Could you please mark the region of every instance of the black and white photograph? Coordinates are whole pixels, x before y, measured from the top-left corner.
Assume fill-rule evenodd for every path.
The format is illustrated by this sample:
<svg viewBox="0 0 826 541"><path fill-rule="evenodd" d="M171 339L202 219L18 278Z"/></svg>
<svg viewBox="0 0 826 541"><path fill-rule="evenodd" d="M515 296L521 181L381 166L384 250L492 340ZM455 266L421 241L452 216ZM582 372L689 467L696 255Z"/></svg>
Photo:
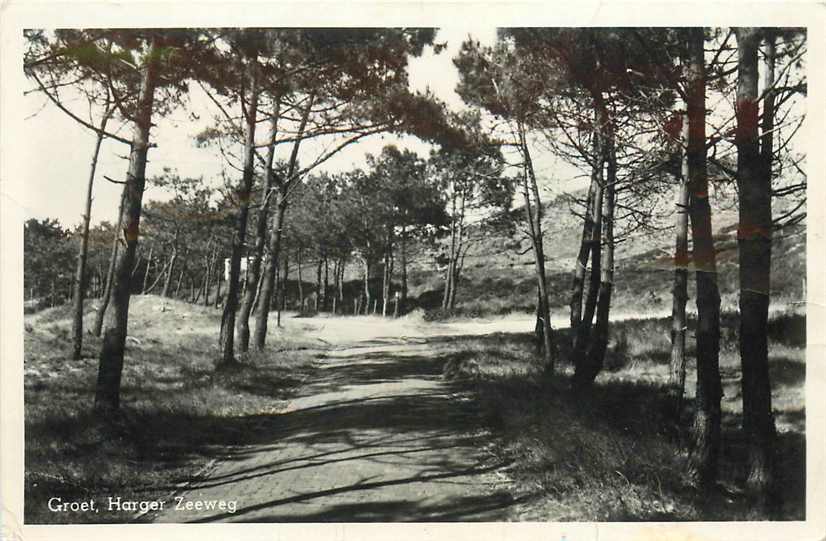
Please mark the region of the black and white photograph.
<svg viewBox="0 0 826 541"><path fill-rule="evenodd" d="M143 525L142 540L170 524L264 523L276 537L287 522L319 525L306 539L362 539L322 525L411 523L410 539L449 539L445 523L463 524L468 539L518 538L502 526L534 525L533 539L602 539L602 524L649 524L661 530L626 530L627 539L728 539L755 527L750 539L809 539L791 531L826 534L815 503L823 500L823 368L817 369L818 325L806 327L824 300L811 254L823 251L823 197L808 182L814 160L823 167L823 84L810 95L810 79L822 80L823 17L731 17L614 24L585 18L578 24L504 17L376 19L345 25L317 10L287 25L275 16L166 24L159 3L149 23L119 15L81 24L21 16L3 28L3 181L3 437L16 446L4 449L3 490L21 501L4 507L3 535L9 539L86 538L61 525ZM697 537L680 528L696 523L721 525ZM337 13L361 9L356 2L331 8Z"/></svg>

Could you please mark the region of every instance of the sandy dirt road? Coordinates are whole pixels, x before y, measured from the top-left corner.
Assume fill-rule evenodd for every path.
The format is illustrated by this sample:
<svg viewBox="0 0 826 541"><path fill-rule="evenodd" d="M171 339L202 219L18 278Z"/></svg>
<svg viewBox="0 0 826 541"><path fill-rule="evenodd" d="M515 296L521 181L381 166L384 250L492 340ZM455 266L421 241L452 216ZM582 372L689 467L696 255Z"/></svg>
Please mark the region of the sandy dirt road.
<svg viewBox="0 0 826 541"><path fill-rule="evenodd" d="M158 522L332 522L395 521L504 521L513 502L501 488L502 478L495 473L504 466L484 450L492 438L483 426L474 400L441 378L444 359L438 355L438 342L459 335L531 330L530 318L504 323L436 324L404 319L389 321L377 317L289 319L288 325L301 325L331 349L322 356L317 374L283 412L262 418L256 428L266 443L229 449L211 470L165 506L165 510L154 518Z"/></svg>

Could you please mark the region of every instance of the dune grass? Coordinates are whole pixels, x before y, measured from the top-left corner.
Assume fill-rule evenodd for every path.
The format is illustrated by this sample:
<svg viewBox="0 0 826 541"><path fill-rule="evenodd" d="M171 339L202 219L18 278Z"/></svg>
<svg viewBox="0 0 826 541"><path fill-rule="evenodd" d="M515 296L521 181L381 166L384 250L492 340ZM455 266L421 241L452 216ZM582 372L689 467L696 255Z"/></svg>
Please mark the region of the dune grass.
<svg viewBox="0 0 826 541"><path fill-rule="evenodd" d="M516 512L517 520L599 521L756 520L766 518L754 515L748 495L742 491L745 459L740 424L739 362L735 318L725 315L721 363L724 392L723 442L719 488L711 498L698 494L683 475L695 378L689 377L684 411L678 420L667 394L669 343L667 318L615 322L605 368L591 391L584 395L572 393L569 382L574 369L567 361L571 337L559 332L562 362L553 378L546 377L539 364L531 335L500 335L456 339L441 346L445 362L444 376L473 388L499 437L495 452L513 464L508 472L513 495L527 500ZM779 436L779 471L783 502L782 519L803 520L805 511L805 408L804 404L805 348L805 317L794 314L782 314L774 318L769 335L774 406Z"/></svg>
<svg viewBox="0 0 826 541"><path fill-rule="evenodd" d="M65 501L96 499L103 502L109 495L138 500L149 500L168 495L182 481L205 466L227 446L243 444L255 440L255 419L278 411L313 369L317 342L306 340L299 330L272 329L267 353L247 355L236 370L215 372L212 364L218 356L217 339L221 311L152 296L133 297L130 309L130 327L122 384L122 407L117 418L105 421L91 413L100 340L87 334L84 339L83 358L77 362L70 359L70 324L68 307L55 307L25 319L25 523L96 522L126 522L134 519L134 512L76 513L51 513L47 507L48 498L61 497ZM93 316L91 311L86 317L89 324Z"/></svg>

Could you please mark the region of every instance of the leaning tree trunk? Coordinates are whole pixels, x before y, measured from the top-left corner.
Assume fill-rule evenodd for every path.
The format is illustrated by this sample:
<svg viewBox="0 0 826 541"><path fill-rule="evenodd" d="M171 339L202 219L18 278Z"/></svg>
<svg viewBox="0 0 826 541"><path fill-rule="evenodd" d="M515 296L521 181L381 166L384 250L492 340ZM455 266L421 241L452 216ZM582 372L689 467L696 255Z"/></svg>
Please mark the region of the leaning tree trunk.
<svg viewBox="0 0 826 541"><path fill-rule="evenodd" d="M81 359L83 332L83 313L85 293L84 282L86 271L88 252L88 246L93 188L98 158L103 140L103 135L109 116L108 109L103 116L91 160L89 177L87 187L80 246L78 256L73 295L74 299L73 314L73 349L72 356L73 360Z"/></svg>
<svg viewBox="0 0 826 541"><path fill-rule="evenodd" d="M141 86L136 105L131 149L120 222L123 226L124 249L118 254L112 286L112 310L107 312L100 355L95 398L95 409L107 415L120 407L120 385L124 358L131 287L129 276L133 263L138 240L148 152L155 90L159 77L159 56L156 52L156 39L153 38L146 55L146 59L141 70Z"/></svg>
<svg viewBox="0 0 826 541"><path fill-rule="evenodd" d="M771 398L771 389L768 360L767 327L770 296L770 278L772 223L771 192L771 140L764 141L764 156L761 160L758 132L758 48L762 32L756 28L737 28L736 33L738 48L738 78L736 107L737 177L739 193L739 214L738 237L740 290L740 353L742 370L743 425L748 445L748 487L758 495L760 511L773 512L776 506L774 445L776 437ZM767 84L773 86L772 69L766 70ZM763 114L773 114L773 103L765 109Z"/></svg>
<svg viewBox="0 0 826 541"><path fill-rule="evenodd" d="M239 292L239 283L241 260L246 240L250 194L254 178L255 152L255 132L259 90L257 84L257 55L253 55L252 58L248 58L245 73L249 95L245 116L245 152L242 179L238 191L239 207L235 232L233 236L229 278L227 286L227 295L223 311L219 340L221 352L221 356L218 362L219 367L235 364L234 349L234 331Z"/></svg>
<svg viewBox="0 0 826 541"><path fill-rule="evenodd" d="M154 244L151 244L149 254L147 261L143 279L143 283L141 291L142 296L147 294L147 292L149 275L152 264L152 257L154 246ZM116 232L116 239L118 238L117 231ZM118 228L121 226L118 224Z"/></svg>
<svg viewBox="0 0 826 541"><path fill-rule="evenodd" d="M572 330L573 338L571 360L575 367L583 363L586 354L591 332L591 328L597 305L601 269L602 221L604 186L604 169L605 155L603 149L604 143L603 139L602 128L606 123L606 115L599 114L599 126L595 128L593 135L594 164L592 170L592 183L594 190L591 206L592 225L590 229L591 233L588 243L592 262L587 294L584 305L584 312L576 328Z"/></svg>
<svg viewBox="0 0 826 541"><path fill-rule="evenodd" d="M709 201L706 156L705 98L704 33L703 28L693 28L689 31L687 87L689 134L687 154L689 172L690 212L694 261L696 269L697 308L698 316L696 336L697 346L697 374L695 415L692 432L693 442L688 465L690 478L704 490L711 490L715 484L720 446L721 415L720 402L722 393L719 369L720 305L710 205Z"/></svg>
<svg viewBox="0 0 826 541"><path fill-rule="evenodd" d="M300 146L314 101L314 94L310 95L306 108L303 111L296 138L291 151L286 178L281 180L278 184L276 207L276 215L270 228L269 258L265 263L262 286L257 309L257 319L253 339L256 349L261 350L265 347L268 324L268 319L272 300L276 292L276 271L281 247L282 231L288 203L288 196L290 187L299 180L295 177Z"/></svg>
<svg viewBox="0 0 826 541"><path fill-rule="evenodd" d="M681 157L681 168L675 214L675 235L674 280L672 294L670 378L669 385L672 390L672 396L676 417L679 419L682 408L686 374L686 362L685 351L687 324L686 310L689 256L688 252L689 172L686 148L688 141L688 120L685 114L681 114L679 146Z"/></svg>
<svg viewBox="0 0 826 541"><path fill-rule="evenodd" d="M603 210L601 223L603 240L605 245L601 254L602 259L600 263L600 280L596 311L596 320L585 361L582 365L577 365L574 380L575 385L580 388L591 386L603 366L609 335L610 306L613 288L614 268L614 236L613 231L616 182L616 160L614 134L613 127L609 125L607 129L605 144L605 152L607 156L607 175L603 200Z"/></svg>
<svg viewBox="0 0 826 541"><path fill-rule="evenodd" d="M278 188L276 204L276 211L270 233L269 257L265 262L263 281L257 307L257 316L253 339L256 349L261 351L265 348L269 314L272 300L277 290L276 273L280 255L283 226L287 207L286 190ZM286 254L284 260L286 261ZM280 311L278 317L280 318Z"/></svg>
<svg viewBox="0 0 826 541"><path fill-rule="evenodd" d="M274 188L275 178L273 167L277 129L277 109L270 120L270 136L266 160L265 181L262 185L260 207L256 230L256 238L253 259L247 270L247 278L249 283L259 285L263 257L266 243L269 201ZM246 289L239 312L236 330L239 350L243 352L248 352L250 335L249 320L259 288L254 286Z"/></svg>
<svg viewBox="0 0 826 541"><path fill-rule="evenodd" d="M111 296L112 284L115 270L121 235L120 228L124 204L124 200L126 191L122 190L121 198L118 210L118 217L114 235L104 291L95 319L93 330L93 334L98 337L101 335L104 318ZM150 246L150 259L152 254L152 246ZM144 290L146 288L144 279Z"/></svg>
<svg viewBox="0 0 826 541"><path fill-rule="evenodd" d="M599 186L598 172L602 170L602 158L597 135L593 134L594 158L600 165L592 167L591 179L585 205L585 212L580 247L576 261L574 272L570 305L570 325L571 333L576 332L582 320L582 306L587 266L592 247L594 223L594 213L593 208L595 195Z"/></svg>
<svg viewBox="0 0 826 541"><path fill-rule="evenodd" d="M169 295L172 279L173 274L177 260L178 256L178 251L177 244L178 236L176 231L175 241L174 241L172 254L169 262L166 276L161 296L165 298L169 297Z"/></svg>
<svg viewBox="0 0 826 541"><path fill-rule="evenodd" d="M524 131L524 127L519 125L520 144L524 160L524 166L523 179L526 216L529 223L534 254L536 277L540 294L539 307L542 331L543 357L547 373L553 373L557 355L553 332L550 322L550 315L544 258L543 235L541 227L542 213L542 205L531 157ZM532 210L531 195L534 201Z"/></svg>

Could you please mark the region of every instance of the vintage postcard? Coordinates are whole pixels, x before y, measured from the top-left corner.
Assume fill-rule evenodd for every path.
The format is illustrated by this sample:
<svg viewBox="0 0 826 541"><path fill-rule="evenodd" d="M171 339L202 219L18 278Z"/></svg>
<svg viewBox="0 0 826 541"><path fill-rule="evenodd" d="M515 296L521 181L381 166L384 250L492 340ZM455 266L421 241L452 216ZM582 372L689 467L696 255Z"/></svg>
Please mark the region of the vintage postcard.
<svg viewBox="0 0 826 541"><path fill-rule="evenodd" d="M2 198L2 539L197 538L287 539L824 540L824 374L819 324L823 322L824 170L826 8L814 3L599 3L580 5L533 2L8 2L3 3L0 171Z"/></svg>

